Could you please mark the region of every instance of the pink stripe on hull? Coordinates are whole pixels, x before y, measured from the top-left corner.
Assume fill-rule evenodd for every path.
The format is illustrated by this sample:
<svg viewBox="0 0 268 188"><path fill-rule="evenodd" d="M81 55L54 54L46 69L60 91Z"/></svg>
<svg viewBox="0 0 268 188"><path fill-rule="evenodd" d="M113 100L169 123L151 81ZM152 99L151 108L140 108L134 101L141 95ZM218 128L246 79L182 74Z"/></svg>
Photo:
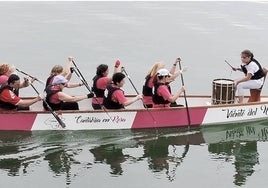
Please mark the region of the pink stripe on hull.
<svg viewBox="0 0 268 188"><path fill-rule="evenodd" d="M32 127L34 122L37 115L38 114L25 114L21 113L23 114L0 114L0 130L31 130Z"/></svg>
<svg viewBox="0 0 268 188"><path fill-rule="evenodd" d="M188 120L187 113L186 109L178 109L174 110L171 109L167 110L146 111L138 111L135 118L133 123L132 128L147 128L166 127L174 127L187 126L188 124ZM190 118L191 126L198 126L202 123L206 113L207 109L208 108L195 108L193 109L189 109Z"/></svg>

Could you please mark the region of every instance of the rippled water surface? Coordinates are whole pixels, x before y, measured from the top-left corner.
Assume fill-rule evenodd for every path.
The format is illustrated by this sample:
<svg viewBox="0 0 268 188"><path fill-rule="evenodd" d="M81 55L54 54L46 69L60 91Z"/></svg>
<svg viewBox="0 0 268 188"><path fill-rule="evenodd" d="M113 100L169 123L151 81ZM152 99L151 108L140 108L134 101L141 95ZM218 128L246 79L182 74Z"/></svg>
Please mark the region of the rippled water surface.
<svg viewBox="0 0 268 188"><path fill-rule="evenodd" d="M95 67L101 63L107 63L111 68L118 58L131 77L136 87L141 90L143 80L147 71L155 61L163 61L170 67L177 56L181 56L183 65L188 66L188 71L183 75L188 94L211 94L211 84L213 79L224 78L234 79L243 76L239 73L232 72L224 60L238 66L240 62L240 52L246 48L253 51L257 60L268 68L268 60L266 46L268 42L267 34L268 24L268 2L229 2L148 2L52 2L0 2L0 61L15 64L18 68L43 80L48 76L52 66L56 64L65 65L69 55L74 56L75 61L87 80L91 80L95 72ZM78 131L0 132L0 169L1 187L41 187L99 187L103 188L118 187L204 187L266 187L267 167L268 162L267 151L267 132L268 120L256 123L238 124L190 129L157 129L132 131L128 130L106 131ZM35 94L31 87L21 90L21 95L30 96ZM86 88L82 88L65 91L71 94L87 93ZM125 93L134 93L135 91L130 83L126 82L124 87ZM171 85L174 92L180 88L182 80L178 79ZM41 91L43 86L35 82L36 87ZM71 81L75 82L80 79L73 76ZM265 86L262 93L267 94L267 87Z"/></svg>
<svg viewBox="0 0 268 188"><path fill-rule="evenodd" d="M5 187L30 186L37 185L41 187L84 187L88 186L115 187L127 187L148 186L160 187L164 186L173 187L181 185L192 187L199 185L206 187L216 186L221 187L233 187L237 186L252 187L264 187L264 178L267 173L266 165L268 161L267 152L268 127L267 121L254 124L215 126L192 129L156 129L132 131L128 130L104 131L51 131L29 132L18 132L14 131L0 132L0 175L4 180L1 184Z"/></svg>

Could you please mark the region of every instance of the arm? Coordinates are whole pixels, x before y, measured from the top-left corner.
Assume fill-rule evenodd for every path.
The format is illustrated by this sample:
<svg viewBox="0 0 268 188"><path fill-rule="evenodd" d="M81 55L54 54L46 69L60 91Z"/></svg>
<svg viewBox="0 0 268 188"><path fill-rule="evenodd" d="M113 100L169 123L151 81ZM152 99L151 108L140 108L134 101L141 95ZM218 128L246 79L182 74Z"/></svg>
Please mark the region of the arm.
<svg viewBox="0 0 268 188"><path fill-rule="evenodd" d="M251 79L252 75L251 73L247 73L247 75L246 76L239 80L234 81L234 86L236 87L239 83L247 81Z"/></svg>
<svg viewBox="0 0 268 188"><path fill-rule="evenodd" d="M115 62L113 74L117 73L118 71L119 73L119 68L120 64L121 64L119 60L118 60Z"/></svg>
<svg viewBox="0 0 268 188"><path fill-rule="evenodd" d="M137 95L136 97L129 99L126 98L122 90L116 90L113 94L114 99L124 106L127 106L132 104L138 100L142 98L142 95Z"/></svg>
<svg viewBox="0 0 268 188"><path fill-rule="evenodd" d="M171 102L171 103L176 101L181 95L185 90L185 89L184 85L183 87L181 87L180 91L176 94L168 98L168 101Z"/></svg>
<svg viewBox="0 0 268 188"><path fill-rule="evenodd" d="M242 69L239 67L235 68L234 66L232 69L233 71L237 71L237 70L242 72Z"/></svg>
<svg viewBox="0 0 268 188"><path fill-rule="evenodd" d="M68 57L68 61L67 65L64 69L61 75L65 77L66 77L67 80L70 80L72 75L71 71L70 70L71 66L72 68L73 62L72 64L73 60L73 58L74 57L70 56Z"/></svg>
<svg viewBox="0 0 268 188"><path fill-rule="evenodd" d="M142 98L142 95L137 95L137 96L124 102L123 104L124 106L128 106L132 104Z"/></svg>
<svg viewBox="0 0 268 188"><path fill-rule="evenodd" d="M169 79L172 81L176 80L174 79L176 78L182 74L182 73L187 71L188 67L183 67L182 69L175 72Z"/></svg>
<svg viewBox="0 0 268 188"><path fill-rule="evenodd" d="M62 101L69 102L77 102L88 98L88 97L87 95L79 96L71 96L67 94L62 92L58 92L59 99Z"/></svg>
<svg viewBox="0 0 268 188"><path fill-rule="evenodd" d="M81 86L85 84L82 83L68 83L66 87L69 88L81 87Z"/></svg>
<svg viewBox="0 0 268 188"><path fill-rule="evenodd" d="M24 88L29 86L29 78L25 77L24 76L24 81L22 82L20 82L20 84L19 88ZM32 83L35 79L32 79L31 82Z"/></svg>
<svg viewBox="0 0 268 188"><path fill-rule="evenodd" d="M171 81L174 81L176 77L177 78L181 73L182 75L182 72L186 72L188 68L186 67L184 67L180 70L176 71L177 62L178 63L180 63L181 59L182 58L176 58L176 59L171 69L170 68L170 72L172 75L170 78Z"/></svg>
<svg viewBox="0 0 268 188"><path fill-rule="evenodd" d="M16 105L22 106L23 107L27 107L43 99L42 98L41 96L37 96L36 98L32 99L27 99L23 100L21 99Z"/></svg>
<svg viewBox="0 0 268 188"><path fill-rule="evenodd" d="M172 74L174 74L176 69L177 63L179 63L181 60L181 58L176 58L175 62L174 63L169 72Z"/></svg>

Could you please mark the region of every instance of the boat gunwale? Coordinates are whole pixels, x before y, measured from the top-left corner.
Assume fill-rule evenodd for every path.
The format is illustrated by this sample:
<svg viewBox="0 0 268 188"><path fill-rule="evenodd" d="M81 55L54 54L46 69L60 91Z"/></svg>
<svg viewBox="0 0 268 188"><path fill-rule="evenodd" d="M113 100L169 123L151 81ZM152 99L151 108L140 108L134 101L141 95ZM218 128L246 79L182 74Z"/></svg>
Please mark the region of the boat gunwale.
<svg viewBox="0 0 268 188"><path fill-rule="evenodd" d="M149 108L123 109L116 109L96 110L92 109L88 110L89 109L83 110L65 110L55 111L60 114L65 113L65 114L74 113L100 113L127 112L148 111L148 112L155 111L166 111L179 110L183 110L187 107L183 106L181 107L161 108ZM244 103L238 104L240 103L221 104L201 105L192 106L188 106L188 109L193 109L206 108L208 109L213 108L234 107L248 106L255 105L259 105L268 104L268 100L267 101L252 102L248 103ZM22 113L29 114L37 114L35 113L44 114L48 114L52 112L41 110L23 110L19 111L13 110L2 110L1 109L0 114L24 114ZM207 95L190 95L186 97L189 98L211 98L211 96ZM29 99L33 97L31 97L23 97L23 99ZM137 95L135 95L126 95L129 97L133 97ZM261 98L268 98L268 96L261 96Z"/></svg>

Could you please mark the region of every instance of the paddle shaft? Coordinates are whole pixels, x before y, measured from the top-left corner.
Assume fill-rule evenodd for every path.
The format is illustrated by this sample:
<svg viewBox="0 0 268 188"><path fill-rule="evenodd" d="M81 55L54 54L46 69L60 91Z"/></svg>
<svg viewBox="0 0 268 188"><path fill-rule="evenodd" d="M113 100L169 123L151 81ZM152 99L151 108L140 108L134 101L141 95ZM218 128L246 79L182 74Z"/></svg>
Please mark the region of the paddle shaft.
<svg viewBox="0 0 268 188"><path fill-rule="evenodd" d="M66 126L64 122L60 119L58 115L54 112L45 99L43 99L43 101L46 105L51 114L52 114L61 126L63 128L67 127ZM30 83L30 84L37 94L39 95L39 93L36 88L31 84L33 83Z"/></svg>
<svg viewBox="0 0 268 188"><path fill-rule="evenodd" d="M74 68L73 70L75 73L86 87L90 93L91 92L92 92L89 86L86 81L81 74L82 73L78 70L80 69Z"/></svg>
<svg viewBox="0 0 268 188"><path fill-rule="evenodd" d="M82 79L85 83L86 81L79 69L73 59L72 61L73 65L75 66L78 72L81 77L81 81Z"/></svg>
<svg viewBox="0 0 268 188"><path fill-rule="evenodd" d="M186 93L184 89L184 96L186 108L187 114L188 124L188 128L191 124L190 113L189 112L188 103L186 97ZM182 86L184 86L184 82L183 75L181 72L181 76ZM181 62L179 62L179 66L180 70L182 70L181 66Z"/></svg>
<svg viewBox="0 0 268 188"><path fill-rule="evenodd" d="M123 70L124 72L128 78L128 79L133 87L137 94L139 95L139 93L135 86L134 85L128 74L124 68ZM154 122L155 124L156 122L156 121L154 117L151 112L150 112L148 108L144 103L143 99L141 97L141 100L143 104L144 107L146 108Z"/></svg>
<svg viewBox="0 0 268 188"><path fill-rule="evenodd" d="M86 87L91 94L92 92L92 91L86 81L82 74L77 66L74 61L72 61L75 67L73 70L82 82ZM113 121L112 117L110 116L106 109L107 108L102 108L110 119L111 120ZM95 99L97 102L101 107L103 106L99 101L96 96Z"/></svg>
<svg viewBox="0 0 268 188"><path fill-rule="evenodd" d="M20 70L16 68L17 71L25 75L30 77L30 78L34 79L43 84L46 84L44 82L40 80L35 77L28 74L23 71Z"/></svg>
<svg viewBox="0 0 268 188"><path fill-rule="evenodd" d="M139 95L139 94L138 90L137 90L129 76L125 70L124 68L123 70L124 72L128 78L128 79L133 87L137 94Z"/></svg>

